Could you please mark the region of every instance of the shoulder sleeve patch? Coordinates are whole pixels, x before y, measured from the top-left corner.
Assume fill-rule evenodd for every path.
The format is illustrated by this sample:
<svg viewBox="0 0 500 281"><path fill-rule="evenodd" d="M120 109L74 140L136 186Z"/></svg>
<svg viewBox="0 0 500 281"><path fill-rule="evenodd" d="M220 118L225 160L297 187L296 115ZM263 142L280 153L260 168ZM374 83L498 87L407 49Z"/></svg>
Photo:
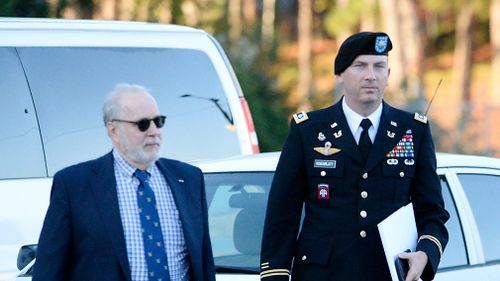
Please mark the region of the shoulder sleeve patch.
<svg viewBox="0 0 500 281"><path fill-rule="evenodd" d="M294 121L295 119L296 124L298 124L307 120L308 120L308 116L306 112L302 111L300 112L299 112L293 115Z"/></svg>
<svg viewBox="0 0 500 281"><path fill-rule="evenodd" d="M424 124L427 124L427 116L423 115L420 114L416 112L414 116L414 119Z"/></svg>

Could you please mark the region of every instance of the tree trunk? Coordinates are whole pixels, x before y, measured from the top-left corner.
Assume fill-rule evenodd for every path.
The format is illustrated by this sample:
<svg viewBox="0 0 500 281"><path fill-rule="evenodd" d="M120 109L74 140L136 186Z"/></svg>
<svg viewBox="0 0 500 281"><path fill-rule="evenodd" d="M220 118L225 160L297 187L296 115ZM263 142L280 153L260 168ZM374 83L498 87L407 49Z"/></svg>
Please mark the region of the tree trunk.
<svg viewBox="0 0 500 281"><path fill-rule="evenodd" d="M492 53L492 70L490 70L492 87L491 88L491 101L495 103L500 103L500 88L499 84L500 78L500 22L500 0L491 0L490 13L490 33Z"/></svg>
<svg viewBox="0 0 500 281"><path fill-rule="evenodd" d="M388 91L392 93L399 93L401 85L403 85L405 80L405 74L404 72L406 63L403 51L405 44L402 37L400 29L401 22L400 13L397 7L401 4L396 0L380 0L379 5L380 3L381 16L384 22L385 30L390 37L393 44L393 49L390 53L389 58L389 65L391 69L391 73L389 79Z"/></svg>
<svg viewBox="0 0 500 281"><path fill-rule="evenodd" d="M133 19L134 1L135 0L116 0L115 11L115 18L118 20L131 20Z"/></svg>
<svg viewBox="0 0 500 281"><path fill-rule="evenodd" d="M401 21L399 25L401 37L402 50L402 54L404 58L403 83L403 89L406 99L411 102L417 101L416 110L425 110L425 102L423 104L419 102L425 100L423 90L424 52L424 48L422 40L425 30L422 29L424 24L421 21L418 12L420 8L414 0L400 0L398 4Z"/></svg>
<svg viewBox="0 0 500 281"><path fill-rule="evenodd" d="M99 3L99 7L95 14L94 19L105 20L111 20L115 19L115 6L118 4L114 3L118 0L100 0Z"/></svg>
<svg viewBox="0 0 500 281"><path fill-rule="evenodd" d="M198 4L192 1L184 1L183 5L182 6L182 10L185 22L186 25L199 27L200 26L200 22L202 18Z"/></svg>
<svg viewBox="0 0 500 281"><path fill-rule="evenodd" d="M375 13L376 0L364 0L364 6L365 6L363 10L360 26L360 30L363 31L374 31L377 29L376 24L376 17Z"/></svg>
<svg viewBox="0 0 500 281"><path fill-rule="evenodd" d="M262 48L265 50L269 49L272 45L274 34L275 14L275 10L276 0L263 0L263 4L262 25Z"/></svg>
<svg viewBox="0 0 500 281"><path fill-rule="evenodd" d="M312 71L311 67L312 47L312 8L311 4L312 0L299 0L298 27L298 41L299 45L298 64L299 74L298 93L300 104L298 109L307 111L312 109L310 100L312 88Z"/></svg>
<svg viewBox="0 0 500 281"><path fill-rule="evenodd" d="M470 90L471 82L472 52L472 47L473 29L472 31L474 11L472 5L468 3L461 7L457 18L455 32L456 43L454 53L454 82L457 86L456 93L461 100L462 110L461 115L458 121L453 150L455 152L460 152L461 137L469 122L471 109L471 88Z"/></svg>
<svg viewBox="0 0 500 281"><path fill-rule="evenodd" d="M455 77L454 81L457 86L457 92L462 101L466 102L470 101L471 70L472 62L472 40L471 40L473 32L472 27L474 12L471 4L465 4L460 10L457 19L455 32L456 42L454 53L454 71L455 69L454 77Z"/></svg>
<svg viewBox="0 0 500 281"><path fill-rule="evenodd" d="M239 40L241 36L242 31L241 6L241 0L229 0L228 3L228 13L229 29L228 34L229 32L229 39L231 43L232 44L236 44Z"/></svg>
<svg viewBox="0 0 500 281"><path fill-rule="evenodd" d="M256 0L243 0L243 16L245 24L245 25L250 26L254 24L255 24L256 16Z"/></svg>

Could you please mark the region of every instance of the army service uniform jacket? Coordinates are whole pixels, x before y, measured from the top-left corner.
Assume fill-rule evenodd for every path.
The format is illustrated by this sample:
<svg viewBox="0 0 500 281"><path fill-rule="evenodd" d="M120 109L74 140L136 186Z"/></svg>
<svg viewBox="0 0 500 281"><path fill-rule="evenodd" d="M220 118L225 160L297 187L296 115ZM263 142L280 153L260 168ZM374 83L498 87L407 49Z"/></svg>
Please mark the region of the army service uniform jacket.
<svg viewBox="0 0 500 281"><path fill-rule="evenodd" d="M290 274L292 280L331 281L386 281L391 279L377 227L378 223L403 206L413 201L419 238L417 249L425 252L429 259L421 279L426 280L433 279L449 235L444 225L449 216L444 207L440 182L436 172L436 156L429 126L423 116L415 115L393 108L384 102L382 115L376 137L367 160L363 161L354 138L347 123L340 101L329 108L295 115L291 123L289 134L284 145L271 188L266 215L261 253L261 281L289 280ZM304 207L304 220L300 224Z"/></svg>

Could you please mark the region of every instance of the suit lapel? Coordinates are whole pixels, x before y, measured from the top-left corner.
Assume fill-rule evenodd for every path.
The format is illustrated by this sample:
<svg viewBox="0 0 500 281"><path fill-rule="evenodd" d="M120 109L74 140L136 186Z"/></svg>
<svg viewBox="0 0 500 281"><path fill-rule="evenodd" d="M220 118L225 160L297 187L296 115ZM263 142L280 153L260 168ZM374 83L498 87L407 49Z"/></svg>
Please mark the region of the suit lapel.
<svg viewBox="0 0 500 281"><path fill-rule="evenodd" d="M127 280L131 281L131 273L128 261L126 246L118 203L118 198L116 190L116 180L114 174L113 158L112 153L109 153L100 159L94 170L96 174L92 186L91 186L99 212L102 216L105 228L109 235L112 246L114 249L118 259L119 263L126 274Z"/></svg>
<svg viewBox="0 0 500 281"><path fill-rule="evenodd" d="M388 152L392 150L397 144L401 138L407 125L402 123L398 124L395 120L402 119L395 116L396 111L391 107L384 102L383 105L383 111L378 129L375 140L367 160L365 167L367 171L371 170L379 162L386 156Z"/></svg>
<svg viewBox="0 0 500 281"><path fill-rule="evenodd" d="M189 205L197 200L189 193L190 189L186 185L186 179L180 178L178 174L174 170L173 166L167 164L163 159L157 162L160 170L163 174L172 192L179 214L185 235L192 232L194 226L189 224L192 222L191 214L196 210L193 210L193 205Z"/></svg>

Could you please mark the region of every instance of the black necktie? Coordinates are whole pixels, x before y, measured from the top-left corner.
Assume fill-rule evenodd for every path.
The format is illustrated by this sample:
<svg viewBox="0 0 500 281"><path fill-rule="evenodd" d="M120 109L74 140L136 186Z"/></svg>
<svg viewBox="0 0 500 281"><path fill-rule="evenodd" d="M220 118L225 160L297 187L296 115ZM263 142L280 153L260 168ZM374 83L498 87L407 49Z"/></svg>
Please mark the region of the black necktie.
<svg viewBox="0 0 500 281"><path fill-rule="evenodd" d="M154 192L148 182L148 175L146 171L136 170L134 174L139 180L140 182L137 192L137 197L141 223L143 233L144 249L148 272L148 281L157 280L168 281L170 280L164 241L158 214Z"/></svg>
<svg viewBox="0 0 500 281"><path fill-rule="evenodd" d="M361 134L358 146L362 156L365 161L368 157L369 153L371 149L372 143L368 133L368 130L372 125L371 121L367 118L363 119L360 125L363 129L362 133Z"/></svg>

